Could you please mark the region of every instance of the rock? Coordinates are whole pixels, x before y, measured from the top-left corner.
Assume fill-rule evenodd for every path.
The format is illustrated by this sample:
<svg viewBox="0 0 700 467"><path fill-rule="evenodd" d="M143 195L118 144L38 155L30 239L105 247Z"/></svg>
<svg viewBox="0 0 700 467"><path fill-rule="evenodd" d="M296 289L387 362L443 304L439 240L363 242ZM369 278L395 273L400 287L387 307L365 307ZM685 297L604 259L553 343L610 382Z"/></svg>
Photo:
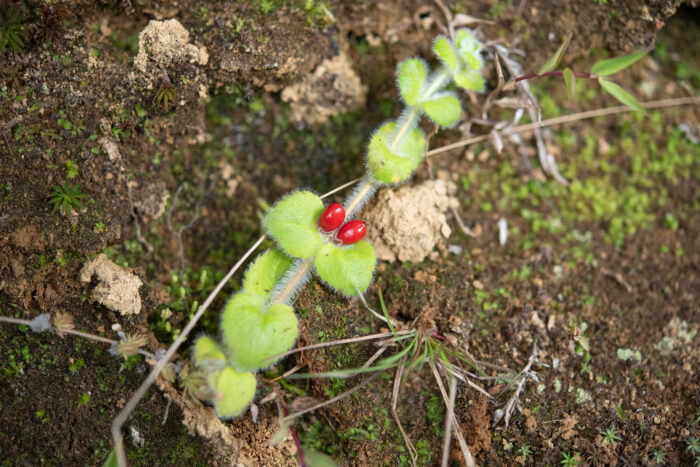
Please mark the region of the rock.
<svg viewBox="0 0 700 467"><path fill-rule="evenodd" d="M290 119L295 122L303 122L310 125L316 125L326 122L330 117L353 110L365 105L367 86L362 84L359 77L352 68L349 59L346 55L342 54L330 59L324 60L313 72L300 82L287 87L283 91L281 96L284 101L291 103Z"/></svg>
<svg viewBox="0 0 700 467"><path fill-rule="evenodd" d="M130 184L133 196L133 204L141 216L149 220L153 220L158 218L165 213L170 194L167 189L164 183L159 181L139 183L131 180Z"/></svg>
<svg viewBox="0 0 700 467"><path fill-rule="evenodd" d="M398 190L386 189L379 192L376 202L361 216L368 226L367 240L375 247L377 258L393 262L394 260L420 262L430 253L437 244L446 240L450 236L452 231L447 222L446 213L450 207L456 207L458 202L449 194L452 183L439 180L430 180L416 186L406 186Z"/></svg>
<svg viewBox="0 0 700 467"><path fill-rule="evenodd" d="M86 283L91 281L92 277L96 275L99 282L92 292L91 296L92 300L99 302L108 308L123 315L138 314L141 309L141 299L139 293L139 289L142 284L141 279L128 269L113 263L105 254L101 254L86 262L80 273L80 281Z"/></svg>
<svg viewBox="0 0 700 467"><path fill-rule="evenodd" d="M189 33L176 18L164 21L151 20L144 30L139 34L139 52L134 61L135 67L142 72L146 72L150 67L159 70L172 64L183 63L207 63L208 57L206 50L201 51L194 45L189 43L190 39Z"/></svg>

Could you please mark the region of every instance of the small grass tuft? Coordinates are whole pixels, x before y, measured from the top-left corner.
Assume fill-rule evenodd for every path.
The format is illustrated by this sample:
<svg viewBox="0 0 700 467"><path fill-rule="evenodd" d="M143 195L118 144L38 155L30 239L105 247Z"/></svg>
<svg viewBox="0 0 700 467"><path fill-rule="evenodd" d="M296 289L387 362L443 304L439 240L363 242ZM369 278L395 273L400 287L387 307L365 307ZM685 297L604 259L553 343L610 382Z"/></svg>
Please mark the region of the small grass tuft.
<svg viewBox="0 0 700 467"><path fill-rule="evenodd" d="M577 451L573 453L562 453L563 459L560 463L561 465L570 466L576 466L582 464L581 455Z"/></svg>
<svg viewBox="0 0 700 467"><path fill-rule="evenodd" d="M621 441L622 438L619 435L620 431L616 429L615 425L600 432L603 437L603 443L611 446L615 447L618 441Z"/></svg>
<svg viewBox="0 0 700 467"><path fill-rule="evenodd" d="M23 18L21 10L16 7L3 5L0 9L0 55L8 49L16 55L23 51L24 41L26 37L26 31L23 22Z"/></svg>
<svg viewBox="0 0 700 467"><path fill-rule="evenodd" d="M53 190L49 198L50 203L53 204L53 213L59 210L66 215L70 213L72 209L81 209L83 205L82 199L86 197L87 195L81 192L80 189L79 184L72 184L65 182L63 186L55 185Z"/></svg>

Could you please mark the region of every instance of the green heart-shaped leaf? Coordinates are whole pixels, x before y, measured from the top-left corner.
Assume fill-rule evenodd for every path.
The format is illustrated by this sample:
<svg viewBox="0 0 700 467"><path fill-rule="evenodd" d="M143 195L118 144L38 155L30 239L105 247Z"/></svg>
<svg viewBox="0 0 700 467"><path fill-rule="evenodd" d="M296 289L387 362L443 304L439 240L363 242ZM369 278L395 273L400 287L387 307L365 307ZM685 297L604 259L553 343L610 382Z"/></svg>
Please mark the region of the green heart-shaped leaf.
<svg viewBox="0 0 700 467"><path fill-rule="evenodd" d="M439 36L435 41L433 48L433 50L436 55L442 62L444 64L452 70L456 70L458 65L457 56L453 46L449 39L445 38L447 37Z"/></svg>
<svg viewBox="0 0 700 467"><path fill-rule="evenodd" d="M466 90L470 90L478 92L483 92L485 89L485 82L483 77L477 72L473 70L458 70L454 75L454 80L457 85L462 88Z"/></svg>
<svg viewBox="0 0 700 467"><path fill-rule="evenodd" d="M367 241L362 241L348 246L337 246L332 243L325 243L314 258L314 266L319 277L332 288L348 296L358 296L358 289L361 294L368 288L371 281L376 261L375 250Z"/></svg>
<svg viewBox="0 0 700 467"><path fill-rule="evenodd" d="M317 227L318 220L324 208L322 200L314 194L308 191L298 191L290 194L281 199L275 206L268 211L262 222L269 235L273 238L284 251L291 256L301 258L308 258L313 256L322 243L322 238Z"/></svg>
<svg viewBox="0 0 700 467"><path fill-rule="evenodd" d="M402 61L397 68L397 78L400 94L408 106L412 106L417 104L420 98L421 92L426 80L428 71L426 64L421 60L417 58L412 58Z"/></svg>
<svg viewBox="0 0 700 467"><path fill-rule="evenodd" d="M196 365L200 368L210 371L217 370L227 365L227 358L217 342L212 338L208 336L203 336L198 338L194 346L193 359Z"/></svg>
<svg viewBox="0 0 700 467"><path fill-rule="evenodd" d="M396 122L388 122L381 126L377 132L371 137L368 149L367 162L369 173L377 182L390 184L401 183L409 177L421 162L425 149L425 136L421 129L416 127L409 131L402 141L394 151L389 147L389 140L396 127Z"/></svg>
<svg viewBox="0 0 700 467"><path fill-rule="evenodd" d="M435 97L427 101L421 102L421 107L430 118L437 124L444 127L448 127L454 124L459 120L461 113L461 108L459 100L453 93L442 93L435 95Z"/></svg>
<svg viewBox="0 0 700 467"><path fill-rule="evenodd" d="M268 366L273 363L272 357L288 350L293 346L298 336L298 322L293 310L289 305L278 303L265 307L262 299L255 295L242 292L233 296L226 306L222 316L221 327L222 339L228 348L231 363L239 370L255 370Z"/></svg>
<svg viewBox="0 0 700 467"><path fill-rule="evenodd" d="M255 395L257 382L253 372L239 372L229 366L227 366L209 378L209 383L212 387L216 395L214 401L214 405L217 415L221 418L232 418L241 414L253 399Z"/></svg>
<svg viewBox="0 0 700 467"><path fill-rule="evenodd" d="M258 296L265 299L274 288L278 281L282 279L291 266L293 262L291 258L278 249L272 248L259 255L245 273L243 288L244 291Z"/></svg>

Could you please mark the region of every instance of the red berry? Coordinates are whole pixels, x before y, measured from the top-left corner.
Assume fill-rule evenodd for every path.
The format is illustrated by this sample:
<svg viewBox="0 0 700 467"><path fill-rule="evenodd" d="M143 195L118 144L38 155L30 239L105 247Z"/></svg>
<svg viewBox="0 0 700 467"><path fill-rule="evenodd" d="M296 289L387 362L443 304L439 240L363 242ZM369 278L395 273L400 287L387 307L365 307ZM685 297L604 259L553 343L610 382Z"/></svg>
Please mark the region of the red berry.
<svg viewBox="0 0 700 467"><path fill-rule="evenodd" d="M318 222L320 228L326 232L332 232L342 225L345 219L346 214L343 205L339 203L333 203L327 206L321 215Z"/></svg>
<svg viewBox="0 0 700 467"><path fill-rule="evenodd" d="M351 220L342 226L336 235L336 239L340 241L341 243L346 245L353 244L361 240L366 235L366 226L362 220Z"/></svg>

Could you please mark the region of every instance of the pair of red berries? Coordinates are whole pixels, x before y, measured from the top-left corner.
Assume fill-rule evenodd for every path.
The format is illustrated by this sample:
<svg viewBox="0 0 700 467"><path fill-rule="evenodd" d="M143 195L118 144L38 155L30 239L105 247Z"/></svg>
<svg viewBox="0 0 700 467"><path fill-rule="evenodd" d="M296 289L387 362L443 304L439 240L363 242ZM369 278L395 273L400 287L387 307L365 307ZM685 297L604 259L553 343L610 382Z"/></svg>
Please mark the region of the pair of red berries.
<svg viewBox="0 0 700 467"><path fill-rule="evenodd" d="M366 227L363 221L359 220L353 220L349 221L343 225L346 215L344 207L339 203L333 203L326 207L320 217L318 222L320 229L327 233L331 233L340 227L340 228L334 237L344 245L353 244L359 242L366 235Z"/></svg>

